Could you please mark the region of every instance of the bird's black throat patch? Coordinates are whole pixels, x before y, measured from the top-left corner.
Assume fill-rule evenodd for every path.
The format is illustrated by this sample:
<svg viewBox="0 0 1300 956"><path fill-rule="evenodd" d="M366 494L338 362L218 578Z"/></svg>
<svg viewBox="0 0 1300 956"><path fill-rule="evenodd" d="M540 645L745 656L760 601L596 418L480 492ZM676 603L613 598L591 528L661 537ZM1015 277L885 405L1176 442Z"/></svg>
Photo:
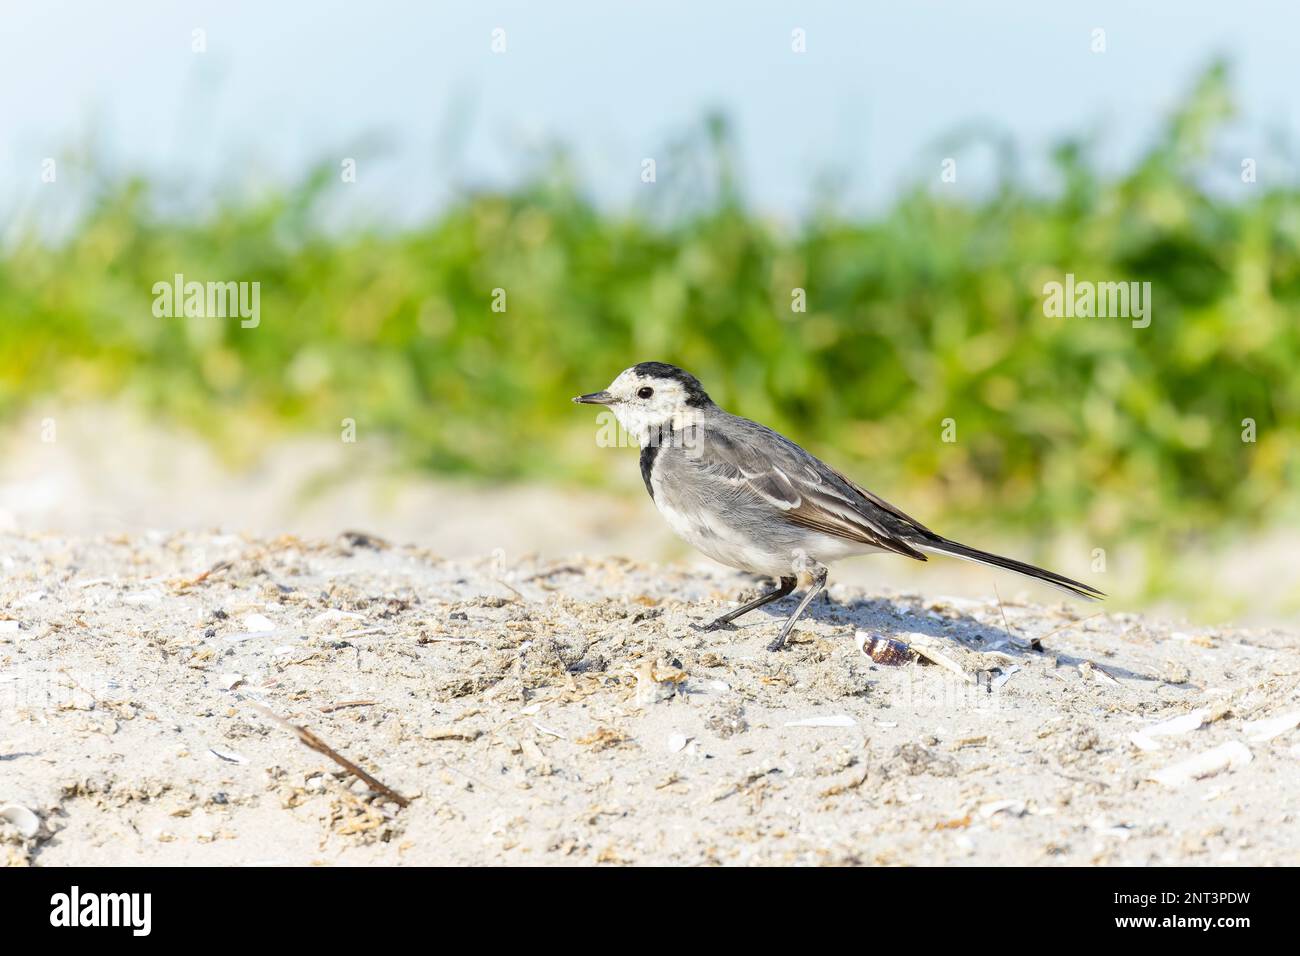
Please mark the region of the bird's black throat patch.
<svg viewBox="0 0 1300 956"><path fill-rule="evenodd" d="M646 443L641 449L640 458L640 468L644 483L648 493L653 500L655 496L651 479L654 463L659 453L664 446L673 442L674 438L677 434L669 423L650 427Z"/></svg>
<svg viewBox="0 0 1300 956"><path fill-rule="evenodd" d="M651 478L654 462L660 450L660 444L653 442L643 447L640 454L640 469L646 489L653 501L654 493Z"/></svg>

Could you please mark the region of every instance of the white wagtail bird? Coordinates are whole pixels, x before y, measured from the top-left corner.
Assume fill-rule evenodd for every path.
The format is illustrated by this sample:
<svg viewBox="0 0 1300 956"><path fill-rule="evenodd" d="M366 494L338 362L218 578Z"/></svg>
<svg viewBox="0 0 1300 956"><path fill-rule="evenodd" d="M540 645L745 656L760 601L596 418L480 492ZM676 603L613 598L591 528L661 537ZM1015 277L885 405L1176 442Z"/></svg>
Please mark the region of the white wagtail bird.
<svg viewBox="0 0 1300 956"><path fill-rule="evenodd" d="M768 649L779 650L808 604L826 587L829 564L842 558L874 552L891 552L924 562L928 553L948 555L1025 575L1086 599L1105 597L1097 588L1023 562L986 552L944 538L771 429L729 413L713 403L693 374L661 362L643 362L620 373L606 390L573 398L576 403L609 406L622 426L641 445L640 468L647 491L675 534L723 565L777 579L778 587L704 625L701 630L729 629L736 618L793 592L801 570L809 573L813 582Z"/></svg>

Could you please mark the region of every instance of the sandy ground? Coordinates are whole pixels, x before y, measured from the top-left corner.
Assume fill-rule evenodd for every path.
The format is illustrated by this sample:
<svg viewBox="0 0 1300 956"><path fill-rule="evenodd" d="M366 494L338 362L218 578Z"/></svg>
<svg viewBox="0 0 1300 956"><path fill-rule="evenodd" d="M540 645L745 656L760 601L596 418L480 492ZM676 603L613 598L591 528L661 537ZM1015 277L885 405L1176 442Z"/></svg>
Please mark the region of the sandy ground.
<svg viewBox="0 0 1300 956"><path fill-rule="evenodd" d="M701 634L689 626L721 611L754 581L712 566L581 559L443 559L419 547L353 538L266 539L196 532L118 536L66 536L0 533L0 817L0 858L14 864L841 864L1293 864L1300 860L1300 643L1294 630L1195 629L1074 604L1050 607L893 594L837 584L780 653L764 650L792 599L743 619L737 631ZM384 794L302 742L282 720L306 729L390 789ZM909 645L900 664L878 663L860 651L856 632ZM911 661L917 648L944 664Z"/></svg>

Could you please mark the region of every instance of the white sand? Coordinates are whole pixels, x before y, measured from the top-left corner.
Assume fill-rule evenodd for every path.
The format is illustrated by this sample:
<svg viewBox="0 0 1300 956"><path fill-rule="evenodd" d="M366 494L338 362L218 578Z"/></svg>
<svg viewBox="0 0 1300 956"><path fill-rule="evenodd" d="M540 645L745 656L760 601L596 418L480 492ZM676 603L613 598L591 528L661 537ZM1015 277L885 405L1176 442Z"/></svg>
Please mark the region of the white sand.
<svg viewBox="0 0 1300 956"><path fill-rule="evenodd" d="M779 654L763 650L780 618L757 611L734 633L699 634L687 625L716 614L751 581L694 564L660 568L626 560L442 559L417 547L360 548L338 541L261 540L196 532L75 537L0 533L0 804L31 809L41 821L34 837L0 821L0 859L38 864L421 863L767 863L1292 864L1299 858L1300 730L1257 741L1259 723L1297 710L1300 643L1294 630L1193 630L1121 613L1077 621L1096 607L1006 605L1009 638L996 603L893 596L837 585ZM858 651L854 631L930 642L978 682L937 667L875 665ZM412 802L400 809L253 708L255 701L311 731ZM1147 778L1235 740L1250 749L1211 776L1170 787ZM1205 708L1200 728L1157 734L1147 750L1131 741L1135 731ZM1044 652L1023 649L1024 639L1043 635Z"/></svg>

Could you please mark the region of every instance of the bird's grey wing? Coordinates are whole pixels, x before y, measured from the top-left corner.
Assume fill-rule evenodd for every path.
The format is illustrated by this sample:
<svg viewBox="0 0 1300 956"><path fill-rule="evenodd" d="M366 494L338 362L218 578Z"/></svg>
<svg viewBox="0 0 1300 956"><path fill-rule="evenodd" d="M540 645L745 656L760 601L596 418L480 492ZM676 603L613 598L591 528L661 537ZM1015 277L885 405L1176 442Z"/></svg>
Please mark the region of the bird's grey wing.
<svg viewBox="0 0 1300 956"><path fill-rule="evenodd" d="M685 449L684 459L692 462L698 475L719 484L724 495L756 496L775 508L778 520L840 538L856 541L924 561L926 557L909 542L908 537L932 535L927 529L881 499L852 482L778 433L750 421L734 418L715 427L699 428Z"/></svg>

